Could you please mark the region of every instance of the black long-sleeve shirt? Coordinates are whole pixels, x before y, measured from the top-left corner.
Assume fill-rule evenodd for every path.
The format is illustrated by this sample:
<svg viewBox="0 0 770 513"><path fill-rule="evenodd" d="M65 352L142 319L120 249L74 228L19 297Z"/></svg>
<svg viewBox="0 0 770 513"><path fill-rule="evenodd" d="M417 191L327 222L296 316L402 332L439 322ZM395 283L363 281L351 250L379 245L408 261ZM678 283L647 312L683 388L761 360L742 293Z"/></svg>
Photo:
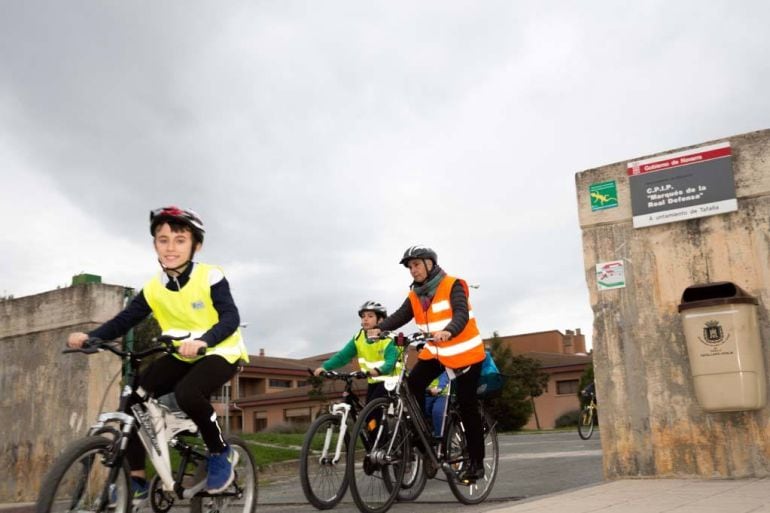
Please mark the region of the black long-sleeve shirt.
<svg viewBox="0 0 770 513"><path fill-rule="evenodd" d="M459 280L454 283L450 292L450 302L452 310L452 318L450 322L444 329L450 333L453 337L458 335L465 327L469 319L468 299L464 288ZM410 299L407 297L403 304L392 314L378 324L378 328L382 330L389 331L397 329L412 320L414 316Z"/></svg>
<svg viewBox="0 0 770 513"><path fill-rule="evenodd" d="M220 280L211 285L211 295L213 306L219 315L219 321L200 337L209 347L214 347L235 332L240 323L240 316L231 294L229 283L223 275ZM105 340L112 340L124 335L131 328L149 316L152 311L142 291L132 299L127 307L113 318L89 333L89 336L95 337ZM194 263L176 278L170 277L166 284L166 288L173 291L180 291L189 281L190 275L195 264Z"/></svg>

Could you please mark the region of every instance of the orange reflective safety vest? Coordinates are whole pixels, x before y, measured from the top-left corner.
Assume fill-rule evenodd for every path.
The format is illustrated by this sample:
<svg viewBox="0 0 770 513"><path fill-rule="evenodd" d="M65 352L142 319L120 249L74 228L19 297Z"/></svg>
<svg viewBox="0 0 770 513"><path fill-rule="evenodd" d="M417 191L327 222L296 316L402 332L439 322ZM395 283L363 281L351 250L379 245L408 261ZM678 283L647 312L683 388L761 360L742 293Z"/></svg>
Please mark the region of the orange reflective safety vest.
<svg viewBox="0 0 770 513"><path fill-rule="evenodd" d="M468 300L469 319L462 332L445 342L427 342L417 357L422 360L438 359L441 364L448 368L459 369L483 361L485 357L484 345L478 329L471 305ZM433 333L443 330L452 320L452 311L450 298L452 286L457 281L462 284L467 298L469 293L467 284L463 280L453 277L445 276L439 284L429 307L425 310L421 304L418 296L414 291L410 291L409 296L415 322L421 331Z"/></svg>

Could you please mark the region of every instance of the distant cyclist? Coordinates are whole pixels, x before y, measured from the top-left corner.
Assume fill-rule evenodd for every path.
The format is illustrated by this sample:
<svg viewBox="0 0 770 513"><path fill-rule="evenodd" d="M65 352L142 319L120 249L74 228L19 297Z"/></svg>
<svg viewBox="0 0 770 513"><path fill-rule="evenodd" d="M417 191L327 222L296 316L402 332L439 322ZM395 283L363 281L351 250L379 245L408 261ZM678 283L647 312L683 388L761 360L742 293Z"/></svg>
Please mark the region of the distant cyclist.
<svg viewBox="0 0 770 513"><path fill-rule="evenodd" d="M589 404L592 398L596 403L595 382L592 382L581 391L581 396L583 404Z"/></svg>
<svg viewBox="0 0 770 513"><path fill-rule="evenodd" d="M361 328L348 342L344 347L315 370L314 374L318 376L324 371L334 370L348 364L353 358L357 358L360 369L369 374L366 402L385 395L385 389L383 381L378 377L393 375L399 371L398 358L399 352L391 338L377 339L367 339L366 331L375 327L377 323L387 317L387 310L381 303L374 301L367 301L358 308Z"/></svg>
<svg viewBox="0 0 770 513"><path fill-rule="evenodd" d="M67 346L79 349L89 337L111 340L122 336L132 327L152 314L159 323L163 333L177 336L189 333L190 338L179 343L178 354L162 356L141 372L139 392L152 394L157 397L174 392L179 406L196 424L209 451L207 489L210 493L218 493L226 489L234 478L233 467L237 461L237 454L225 442L209 397L234 376L241 361L248 361L248 355L239 330L240 316L232 297L229 284L220 267L192 261L195 253L201 249L205 232L201 218L191 210L170 206L150 211L150 232L162 271L146 283L141 291L122 312L112 319L89 333L70 333ZM131 437L127 452L131 472L133 497L137 503L147 498L144 448L138 437ZM197 356L200 348L205 348L205 356Z"/></svg>

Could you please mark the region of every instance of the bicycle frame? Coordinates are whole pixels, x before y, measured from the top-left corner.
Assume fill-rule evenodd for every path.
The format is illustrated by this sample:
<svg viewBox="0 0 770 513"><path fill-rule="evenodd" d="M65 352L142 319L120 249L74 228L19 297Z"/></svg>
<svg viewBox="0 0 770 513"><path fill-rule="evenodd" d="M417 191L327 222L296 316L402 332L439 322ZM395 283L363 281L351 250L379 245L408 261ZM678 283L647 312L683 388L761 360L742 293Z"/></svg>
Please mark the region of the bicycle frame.
<svg viewBox="0 0 770 513"><path fill-rule="evenodd" d="M99 350L105 349L129 361L127 376L128 382L122 390L117 411L101 413L89 430L89 435L96 435L106 432L113 433L116 450L112 451L107 464L110 468L109 482L114 482L119 470L116 460L124 458L130 436L138 436L162 483L163 491L175 492L180 499L189 499L202 492L206 484L205 478L188 489L181 486L185 469L192 458L203 460L206 456L177 438L183 432L194 434L198 432L198 428L192 420L183 415L178 415L146 393L138 384L138 374L136 370L142 358L155 353L172 351L171 346L157 347L137 354L123 351L104 345ZM177 477L173 476L170 457L170 447L178 447L182 457ZM129 400L134 393L142 400L129 407ZM109 427L116 423L121 429ZM223 493L217 495L226 496L230 494Z"/></svg>
<svg viewBox="0 0 770 513"><path fill-rule="evenodd" d="M404 380L406 372L408 359L408 347L415 347L425 342L428 338L424 338L417 341L410 342L402 353L403 363L401 371L397 379L385 381L386 390L402 399L399 403L400 407L400 412L388 411L389 414L398 415L396 423L396 429L405 417L416 433L425 450L425 455L429 457L433 465L441 468L450 477L454 477L454 472L449 462L441 461L445 452L445 435L437 453L434 448L432 441L432 433L423 414L422 408ZM445 406L445 414L442 421L442 433L446 434L446 419L450 401L447 400ZM388 448L388 452L392 451L392 446L395 440L391 439ZM407 415L405 415L404 407L405 405Z"/></svg>

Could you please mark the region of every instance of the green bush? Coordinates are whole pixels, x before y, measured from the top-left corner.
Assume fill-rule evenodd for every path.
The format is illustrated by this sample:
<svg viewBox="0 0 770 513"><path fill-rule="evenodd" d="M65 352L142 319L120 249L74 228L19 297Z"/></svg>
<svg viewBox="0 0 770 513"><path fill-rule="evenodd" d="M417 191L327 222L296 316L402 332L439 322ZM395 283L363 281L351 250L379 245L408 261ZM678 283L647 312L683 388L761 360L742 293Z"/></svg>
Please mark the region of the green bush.
<svg viewBox="0 0 770 513"><path fill-rule="evenodd" d="M562 415L556 419L555 424L556 428L562 427L566 427L577 426L580 414L580 410L576 409L568 412Z"/></svg>

